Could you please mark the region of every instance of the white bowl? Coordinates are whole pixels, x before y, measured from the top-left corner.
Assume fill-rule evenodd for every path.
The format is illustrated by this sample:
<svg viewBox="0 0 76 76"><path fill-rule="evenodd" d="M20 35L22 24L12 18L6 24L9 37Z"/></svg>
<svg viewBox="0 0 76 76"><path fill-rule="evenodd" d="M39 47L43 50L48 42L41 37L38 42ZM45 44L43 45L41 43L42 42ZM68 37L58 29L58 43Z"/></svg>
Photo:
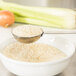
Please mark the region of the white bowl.
<svg viewBox="0 0 76 76"><path fill-rule="evenodd" d="M43 35L43 37L38 41L36 42L39 43L44 43L49 44L58 48L62 51L67 54L67 55L68 56L63 59L51 62L47 62L33 63L27 62L17 61L7 57L0 53L0 58L2 62L4 65L8 70L9 71L17 75L22 76L50 76L55 75L62 72L67 66L69 63L71 59L71 58L75 52L75 48L73 44L67 40L59 37L51 37L53 36L46 34L48 35ZM1 50L0 51L4 51L2 49L9 44L16 41L16 39L15 41L12 37L11 39L4 41L5 42L0 45Z"/></svg>

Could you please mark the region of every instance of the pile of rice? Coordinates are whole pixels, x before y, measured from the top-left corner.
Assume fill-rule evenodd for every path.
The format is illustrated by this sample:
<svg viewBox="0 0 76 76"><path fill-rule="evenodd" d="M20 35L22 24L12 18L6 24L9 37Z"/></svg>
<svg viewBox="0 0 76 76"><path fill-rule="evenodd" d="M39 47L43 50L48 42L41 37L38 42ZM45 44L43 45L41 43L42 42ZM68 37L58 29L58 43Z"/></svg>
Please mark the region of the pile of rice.
<svg viewBox="0 0 76 76"><path fill-rule="evenodd" d="M13 32L14 35L21 37L31 37L36 36L42 34L42 29L36 26L28 26L30 25L26 26L25 25L23 26L19 26L14 28L12 32Z"/></svg>
<svg viewBox="0 0 76 76"><path fill-rule="evenodd" d="M6 47L2 53L6 56L13 59L21 61L30 62L42 62L53 61L64 58L65 56L66 58L66 54L61 51L58 49L52 46L46 44L36 43L26 44L17 42L13 42L15 43L10 44Z"/></svg>

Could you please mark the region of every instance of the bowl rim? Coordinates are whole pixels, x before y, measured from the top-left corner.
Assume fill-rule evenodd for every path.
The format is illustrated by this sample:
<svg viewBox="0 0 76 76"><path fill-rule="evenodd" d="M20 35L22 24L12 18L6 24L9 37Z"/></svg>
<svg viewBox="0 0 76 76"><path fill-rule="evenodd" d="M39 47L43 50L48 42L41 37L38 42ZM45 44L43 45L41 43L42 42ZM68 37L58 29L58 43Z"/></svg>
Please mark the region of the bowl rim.
<svg viewBox="0 0 76 76"><path fill-rule="evenodd" d="M2 58L6 59L6 60L17 64L30 65L41 65L52 64L50 65L54 64L61 63L69 59L74 55L75 51L75 45L70 41L69 40L62 37L59 38L65 39L68 43L72 45L73 49L73 53L70 55L62 59L61 59L54 61L41 62L37 63L31 62L26 62L13 59L6 56L1 53L0 54L0 60ZM12 38L10 38L4 41L4 42L10 39L14 39ZM0 45L1 45L1 44L0 43Z"/></svg>

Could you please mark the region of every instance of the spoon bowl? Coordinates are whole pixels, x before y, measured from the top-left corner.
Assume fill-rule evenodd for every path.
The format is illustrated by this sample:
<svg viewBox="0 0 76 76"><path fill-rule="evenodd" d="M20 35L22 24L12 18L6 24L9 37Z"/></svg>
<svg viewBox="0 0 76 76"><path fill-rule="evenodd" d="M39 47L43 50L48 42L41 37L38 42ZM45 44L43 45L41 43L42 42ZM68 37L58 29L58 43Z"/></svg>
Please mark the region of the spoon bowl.
<svg viewBox="0 0 76 76"><path fill-rule="evenodd" d="M40 34L28 37L29 36L24 37L26 36L23 37L23 36L16 35L18 34L13 33L13 29L12 31L12 34L16 40L23 43L28 43L26 44L31 43L32 43L38 40L39 38L40 40L40 38L43 34L44 33L42 29L37 27L38 29L36 30L41 30ZM28 28L29 26L27 26L28 31L29 29ZM34 28L34 26L32 26L30 27ZM20 27L21 27L21 26L20 25ZM18 31L19 31L19 30L18 29ZM35 30L34 31L35 33ZM28 32L27 31L27 33L28 33Z"/></svg>
<svg viewBox="0 0 76 76"><path fill-rule="evenodd" d="M19 37L16 35L12 33L12 34L17 41L24 43L32 43L38 40L39 38L40 40L40 38L43 34L44 33L43 31L40 35L31 37Z"/></svg>

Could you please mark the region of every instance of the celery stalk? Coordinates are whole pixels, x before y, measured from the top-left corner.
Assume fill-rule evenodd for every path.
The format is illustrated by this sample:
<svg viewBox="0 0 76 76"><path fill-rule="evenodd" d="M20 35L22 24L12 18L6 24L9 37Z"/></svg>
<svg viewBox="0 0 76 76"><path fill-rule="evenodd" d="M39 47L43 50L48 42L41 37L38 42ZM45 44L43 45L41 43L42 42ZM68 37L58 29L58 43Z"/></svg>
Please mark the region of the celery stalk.
<svg viewBox="0 0 76 76"><path fill-rule="evenodd" d="M14 13L19 14L20 16L29 17L29 18L35 18L35 19L45 20L45 21L48 21L52 23L57 24L61 26L64 22L62 17L59 17L59 16L54 16L54 15L52 15L51 14L49 15L48 13L43 13L42 11L41 12L40 11L37 11L33 9L26 6L26 7L22 7L22 6L15 4L12 3L10 4L10 3L5 3L4 1L3 3L0 3L0 7L7 10L9 9L10 11L13 11ZM4 5L4 6L3 6ZM20 14L19 13L20 13Z"/></svg>
<svg viewBox="0 0 76 76"><path fill-rule="evenodd" d="M0 4L0 8L3 9L5 9L11 11L16 14L20 16L31 18L33 18L37 20L41 20L46 22L59 26L57 27L70 28L75 28L75 15L76 15L75 11L67 9L56 8L52 8L40 7L32 7L22 6L17 4L5 2L1 2Z"/></svg>
<svg viewBox="0 0 76 76"><path fill-rule="evenodd" d="M13 9L9 8L4 8L6 7L2 8L2 9L7 10L7 9L12 12L20 16L31 18L42 20L53 23L54 24L58 24L56 25L63 26L61 25L65 23L64 22L61 18L61 20L55 19L54 20L51 16L50 20L48 17L42 17L37 15L36 16L34 12L33 15L31 12L27 13L29 12L25 12L17 9L11 8Z"/></svg>
<svg viewBox="0 0 76 76"><path fill-rule="evenodd" d="M60 26L59 26L55 24L54 24L44 21L31 18L27 18L15 16L15 22L24 23L36 25L41 26L41 25L45 27L45 26L48 27L49 27L62 28L64 27Z"/></svg>

